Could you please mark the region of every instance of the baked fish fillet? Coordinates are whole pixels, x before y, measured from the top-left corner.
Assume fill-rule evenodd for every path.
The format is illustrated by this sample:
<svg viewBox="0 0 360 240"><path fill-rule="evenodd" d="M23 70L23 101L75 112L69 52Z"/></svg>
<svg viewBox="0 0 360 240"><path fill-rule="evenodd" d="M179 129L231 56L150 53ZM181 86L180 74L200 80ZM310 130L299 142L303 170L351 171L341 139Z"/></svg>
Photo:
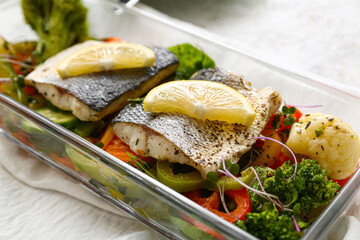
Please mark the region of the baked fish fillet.
<svg viewBox="0 0 360 240"><path fill-rule="evenodd" d="M88 41L69 48L50 58L32 72L26 78L26 82L32 85L54 105L61 109L70 111L81 120L86 121L96 121L111 113L118 111L128 103L127 99L139 97L143 95L165 78L174 72L178 66L178 61L176 56L171 52L164 48L153 47L155 54L155 62L153 67L117 70L113 71L95 73L62 79L58 74L56 70L57 65L63 58L84 47L101 43L97 41Z"/></svg>
<svg viewBox="0 0 360 240"><path fill-rule="evenodd" d="M211 171L216 171L220 168L222 156L232 161L233 163L238 162L241 156L248 151L255 142L254 137L258 136L266 125L269 119L278 109L281 104L281 95L272 88L266 88L256 91L240 76L234 73L215 68L211 69L203 70L194 75L191 79L214 81L226 84L236 89L246 96L252 104L256 112L256 116L253 123L250 127L224 122L197 119L178 114L153 114L145 112L143 108L143 104L138 104L135 108L128 105L123 109L113 121L113 127L115 132L120 139L130 146L133 151L137 152L141 151L144 156L151 156L161 161L166 160L177 163L189 165L197 169L201 173L203 178L206 178L207 173Z"/></svg>

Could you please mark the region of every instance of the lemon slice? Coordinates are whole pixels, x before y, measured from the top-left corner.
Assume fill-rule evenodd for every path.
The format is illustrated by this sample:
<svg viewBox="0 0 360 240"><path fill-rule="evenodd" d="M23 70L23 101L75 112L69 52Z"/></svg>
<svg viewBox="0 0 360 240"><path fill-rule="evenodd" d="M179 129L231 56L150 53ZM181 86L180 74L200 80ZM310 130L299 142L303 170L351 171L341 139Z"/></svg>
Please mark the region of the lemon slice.
<svg viewBox="0 0 360 240"><path fill-rule="evenodd" d="M148 112L161 113L179 113L193 118L225 121L231 123L238 123L246 126L250 126L254 120L255 116L255 112L253 107L246 97L234 89L221 83L207 81L189 80L182 80L180 81L174 81L163 84L153 89L149 92L144 100L144 109Z"/></svg>
<svg viewBox="0 0 360 240"><path fill-rule="evenodd" d="M103 43L83 48L75 52L60 62L56 69L62 78L103 71L128 68L133 68L148 67L153 65L155 60L155 54L150 48L140 45L125 43Z"/></svg>

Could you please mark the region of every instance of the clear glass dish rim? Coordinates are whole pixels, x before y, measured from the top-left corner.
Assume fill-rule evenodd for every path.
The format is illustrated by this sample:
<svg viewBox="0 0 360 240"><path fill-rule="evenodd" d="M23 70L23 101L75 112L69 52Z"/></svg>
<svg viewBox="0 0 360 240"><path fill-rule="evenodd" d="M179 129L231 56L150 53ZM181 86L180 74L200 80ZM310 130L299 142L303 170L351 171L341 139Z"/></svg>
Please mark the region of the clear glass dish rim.
<svg viewBox="0 0 360 240"><path fill-rule="evenodd" d="M102 150L73 133L49 120L16 101L0 93L0 102L19 114L28 118L55 135L62 137L64 141L80 148L85 147L93 152L88 154L100 159L106 163L112 164L122 169L127 175L131 179L141 186L149 189L167 200L174 202L177 205L186 208L186 211L201 216L221 231L235 238L244 237L251 239L255 237L236 227L194 203L190 200L134 168ZM216 39L218 38L213 33L207 33L209 37L205 38L205 35L196 33L163 18L135 7L129 8L123 7L123 4L115 3L110 0L102 0L131 13L154 20L189 34L233 51L245 56L281 73L299 78L306 79L311 82L320 84L328 88L360 101L360 96L354 95L328 84L316 75L302 71L292 69L290 70L283 67L274 65L267 60L233 47ZM332 223L336 217L340 215L346 204L351 198L356 189L360 188L360 170L358 169L348 183L305 233L302 239L317 239L322 233L323 228ZM345 85L337 82L338 86ZM334 82L330 79L329 82Z"/></svg>

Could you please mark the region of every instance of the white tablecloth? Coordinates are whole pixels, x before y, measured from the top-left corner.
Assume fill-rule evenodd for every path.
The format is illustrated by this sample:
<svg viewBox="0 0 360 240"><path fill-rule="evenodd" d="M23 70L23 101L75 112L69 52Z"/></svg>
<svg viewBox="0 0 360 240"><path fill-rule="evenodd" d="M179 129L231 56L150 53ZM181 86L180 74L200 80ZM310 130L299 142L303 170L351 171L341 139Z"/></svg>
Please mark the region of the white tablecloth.
<svg viewBox="0 0 360 240"><path fill-rule="evenodd" d="M221 1L212 0L204 1L197 0L187 1L148 0L144 2L163 11L173 17L196 24L215 33L220 34L229 44L245 46L251 52L258 54L264 54L278 62L311 72L336 81L346 83L356 87L360 87L360 41L359 16L360 2L354 0L338 1L334 0L302 1L277 0L259 1L250 0L246 1L231 0ZM11 144L0 138L0 162L4 163L0 168L0 239L159 239L161 236L152 230L132 219L110 213L106 209L113 211L112 207L100 201L86 191L55 171L49 168L46 178L52 181L43 181L43 176L39 170L48 167L29 156L25 155ZM23 159L28 159L31 164L21 171L15 171ZM350 224L356 229L360 229L357 218L351 218ZM0 35L4 34L6 23L2 22L0 26ZM355 239L359 237L359 232L355 232L346 239ZM34 177L29 181L22 178L30 173ZM5 4L11 0L3 0L0 4ZM154 11L146 6L141 6L149 11ZM353 89L354 93L360 95L357 89Z"/></svg>

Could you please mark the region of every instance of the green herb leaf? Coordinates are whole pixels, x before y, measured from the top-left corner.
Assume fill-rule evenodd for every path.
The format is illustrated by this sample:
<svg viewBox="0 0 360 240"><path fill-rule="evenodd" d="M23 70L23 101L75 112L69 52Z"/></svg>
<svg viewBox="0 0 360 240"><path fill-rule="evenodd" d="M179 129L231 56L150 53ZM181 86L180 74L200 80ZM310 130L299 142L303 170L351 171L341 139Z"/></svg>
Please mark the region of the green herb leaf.
<svg viewBox="0 0 360 240"><path fill-rule="evenodd" d="M207 175L207 180L209 180L209 181L217 183L219 180L219 179L218 175L214 172L209 172Z"/></svg>
<svg viewBox="0 0 360 240"><path fill-rule="evenodd" d="M276 130L277 129L280 127L281 121L281 114L276 114L273 118L271 122L272 128Z"/></svg>
<svg viewBox="0 0 360 240"><path fill-rule="evenodd" d="M295 114L296 112L296 108L295 107L291 107L289 110L289 114Z"/></svg>
<svg viewBox="0 0 360 240"><path fill-rule="evenodd" d="M192 45L188 43L184 43L186 44L177 45L169 48L169 50L175 54L179 60L179 66L176 72L176 79L188 79L196 72L202 69L209 68L215 68L215 62L207 55L202 51Z"/></svg>
<svg viewBox="0 0 360 240"><path fill-rule="evenodd" d="M204 184L204 188L214 188L217 184L219 180L219 179L218 175L214 172L210 172L207 174L207 178Z"/></svg>
<svg viewBox="0 0 360 240"><path fill-rule="evenodd" d="M315 130L316 137L320 137L324 132L324 127L322 126L320 127L319 128Z"/></svg>
<svg viewBox="0 0 360 240"><path fill-rule="evenodd" d="M126 153L130 158L130 160L125 163L127 163L134 166L136 168L141 171L142 171L153 178L156 179L156 178L153 174L148 171L148 169L150 169L149 165L144 161L143 161L136 156L131 155L129 152L126 152Z"/></svg>
<svg viewBox="0 0 360 240"><path fill-rule="evenodd" d="M25 87L24 76L20 75L18 75L17 78L17 83L19 88L24 88Z"/></svg>
<svg viewBox="0 0 360 240"><path fill-rule="evenodd" d="M133 99L127 99L130 103L131 101L131 105L129 106L133 107L136 107L136 104L143 103L144 99L145 98L137 98Z"/></svg>
<svg viewBox="0 0 360 240"><path fill-rule="evenodd" d="M282 109L282 111L284 115L289 114L289 110L287 106L283 106Z"/></svg>
<svg viewBox="0 0 360 240"><path fill-rule="evenodd" d="M284 126L292 126L295 122L295 118L290 115L286 115L284 120L283 122Z"/></svg>
<svg viewBox="0 0 360 240"><path fill-rule="evenodd" d="M231 159L225 159L225 166L228 171L230 169L232 164L230 160Z"/></svg>
<svg viewBox="0 0 360 240"><path fill-rule="evenodd" d="M233 175L237 175L239 172L240 168L238 164L232 164L229 170L229 172Z"/></svg>
<svg viewBox="0 0 360 240"><path fill-rule="evenodd" d="M290 107L290 108L286 106L283 106L282 109L283 114L285 115L289 114L291 115L296 113L296 108L294 107Z"/></svg>

